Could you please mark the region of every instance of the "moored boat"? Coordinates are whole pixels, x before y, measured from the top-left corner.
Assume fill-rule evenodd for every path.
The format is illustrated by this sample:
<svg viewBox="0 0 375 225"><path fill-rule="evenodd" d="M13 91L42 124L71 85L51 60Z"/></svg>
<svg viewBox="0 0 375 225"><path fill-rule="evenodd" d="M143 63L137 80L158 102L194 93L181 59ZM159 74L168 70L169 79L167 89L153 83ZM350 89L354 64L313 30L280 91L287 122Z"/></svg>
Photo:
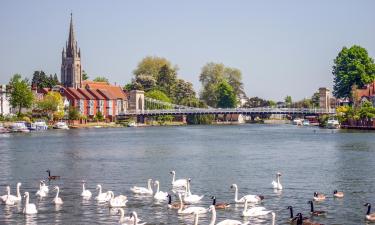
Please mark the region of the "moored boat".
<svg viewBox="0 0 375 225"><path fill-rule="evenodd" d="M26 123L25 121L16 121L18 122L14 122L11 126L10 130L12 131L10 132L19 132L26 133L31 131L27 128Z"/></svg>
<svg viewBox="0 0 375 225"><path fill-rule="evenodd" d="M298 125L299 126L303 124L302 119L298 118L295 118L293 121L293 125Z"/></svg>
<svg viewBox="0 0 375 225"><path fill-rule="evenodd" d="M59 122L58 122L52 127L55 129L65 129L66 130L70 128L68 126L65 122L61 121Z"/></svg>
<svg viewBox="0 0 375 225"><path fill-rule="evenodd" d="M306 119L303 121L303 126L310 126L310 121Z"/></svg>
<svg viewBox="0 0 375 225"><path fill-rule="evenodd" d="M2 123L0 123L0 134L5 133L9 133L9 130L8 129L4 127Z"/></svg>
<svg viewBox="0 0 375 225"><path fill-rule="evenodd" d="M336 119L330 118L329 120L328 118L327 124L327 128L330 129L336 129L340 128L340 124L338 120Z"/></svg>

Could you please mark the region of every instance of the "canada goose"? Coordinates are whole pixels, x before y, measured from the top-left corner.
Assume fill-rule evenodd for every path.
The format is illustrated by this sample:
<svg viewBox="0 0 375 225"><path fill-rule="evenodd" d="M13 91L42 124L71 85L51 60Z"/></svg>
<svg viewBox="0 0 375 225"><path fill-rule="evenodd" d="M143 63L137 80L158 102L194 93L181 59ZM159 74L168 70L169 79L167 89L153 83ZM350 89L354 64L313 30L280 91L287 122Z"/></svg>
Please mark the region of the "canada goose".
<svg viewBox="0 0 375 225"><path fill-rule="evenodd" d="M308 201L308 205L309 203L311 208L310 211L311 215L316 216L321 216L326 214L326 211L315 211L314 208L313 201Z"/></svg>
<svg viewBox="0 0 375 225"><path fill-rule="evenodd" d="M372 213L371 215L371 205L370 203L367 203L363 205L368 207L366 215L366 219L369 221L375 222L375 213Z"/></svg>
<svg viewBox="0 0 375 225"><path fill-rule="evenodd" d="M290 210L290 214L289 223L290 221L293 225L297 224L297 222L294 216L293 211L293 207L291 206L289 206L286 208ZM310 218L306 217L303 217L302 220L304 221L306 221Z"/></svg>
<svg viewBox="0 0 375 225"><path fill-rule="evenodd" d="M324 224L317 223L307 220L303 220L303 217L301 213L298 213L296 217L295 216L294 220L296 223L296 225L322 225Z"/></svg>
<svg viewBox="0 0 375 225"><path fill-rule="evenodd" d="M213 196L210 198L214 200L213 201L212 205L215 206L216 209L225 209L230 207L230 204L228 203L222 203L224 202L218 203L216 202L216 198L217 197Z"/></svg>
<svg viewBox="0 0 375 225"><path fill-rule="evenodd" d="M172 197L169 193L168 195L168 208L173 209L179 209L181 205L181 203L177 202L172 203Z"/></svg>
<svg viewBox="0 0 375 225"><path fill-rule="evenodd" d="M314 201L324 201L326 198L327 197L323 194L316 192L314 192L314 198L313 196Z"/></svg>
<svg viewBox="0 0 375 225"><path fill-rule="evenodd" d="M340 191L340 192L336 190L335 189L333 193L334 197L339 198L343 198L344 197L344 193Z"/></svg>
<svg viewBox="0 0 375 225"><path fill-rule="evenodd" d="M49 169L46 171L48 174L48 178L49 180L53 180L60 179L60 176L51 176L51 171Z"/></svg>

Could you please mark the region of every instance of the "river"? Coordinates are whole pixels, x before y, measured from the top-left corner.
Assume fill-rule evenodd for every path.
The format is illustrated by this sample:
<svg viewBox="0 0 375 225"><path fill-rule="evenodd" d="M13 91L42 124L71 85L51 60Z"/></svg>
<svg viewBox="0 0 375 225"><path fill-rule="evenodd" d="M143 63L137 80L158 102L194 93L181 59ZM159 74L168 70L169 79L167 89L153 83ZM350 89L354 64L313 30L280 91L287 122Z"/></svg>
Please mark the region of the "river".
<svg viewBox="0 0 375 225"><path fill-rule="evenodd" d="M235 182L239 188L239 195L252 194L263 194L265 198L261 205L276 213L276 224L285 224L289 216L287 206L292 205L295 212L302 212L307 216L309 211L308 200L312 199L314 191L325 193L328 199L315 205L316 210L325 210L328 214L324 217L314 217L313 220L325 224L367 224L364 220L366 209L363 204L367 202L375 204L375 133L369 132L330 130L308 127L298 127L290 125L246 125L228 126L196 126L129 128L55 130L25 134L8 134L0 136L0 193L5 195L5 185L11 185L11 191L14 195L16 182L22 182L21 192L30 191L31 202L37 204L38 214L34 216L23 216L22 205L10 207L0 204L0 224L117 224L119 217L117 212L94 200L84 201L80 196L82 179L87 182L87 187L96 195L95 186L101 184L104 190L112 190L116 194L125 194L130 199L125 210L126 215L135 210L141 219L148 224L193 224L191 217L178 216L174 210L168 210L165 203L156 202L151 198L135 197L128 189L134 185L145 186L148 178L159 179L162 191L169 191L171 180L170 170L175 170L177 178L191 177L191 192L205 196L199 206L208 207L211 203L210 196L215 195L218 201L233 202L234 192L229 187ZM61 179L47 183L50 187L50 193L46 198L38 199L35 195L40 180L47 177L46 169L51 169L52 175L60 175ZM242 205L234 205L225 211L217 211L217 222L226 218L241 220ZM54 195L52 189L57 184L61 190L60 195L64 203L60 208L51 203ZM271 183L277 171L282 173L281 181L284 190L277 192L272 189ZM251 224L271 224L271 216L266 216L261 218L250 218ZM346 196L342 199L332 198L333 189L344 191ZM200 217L200 224L209 224L209 215Z"/></svg>

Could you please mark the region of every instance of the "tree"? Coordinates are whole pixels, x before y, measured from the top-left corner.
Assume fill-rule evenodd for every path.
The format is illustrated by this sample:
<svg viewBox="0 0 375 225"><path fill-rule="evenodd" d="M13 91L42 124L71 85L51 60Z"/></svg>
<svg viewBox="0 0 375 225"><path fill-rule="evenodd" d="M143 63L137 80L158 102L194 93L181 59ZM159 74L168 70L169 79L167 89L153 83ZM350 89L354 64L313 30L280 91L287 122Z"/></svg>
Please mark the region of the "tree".
<svg viewBox="0 0 375 225"><path fill-rule="evenodd" d="M183 79L177 79L177 80L173 86L173 93L171 93L172 98L174 103L180 104L183 99L191 98L195 98L196 92L195 94L192 83L184 81Z"/></svg>
<svg viewBox="0 0 375 225"><path fill-rule="evenodd" d="M169 96L172 97L172 94L173 88L176 82L177 76L177 74L175 70L167 65L163 65L165 66L162 66L157 76L156 84L157 84L158 89L162 90L164 92Z"/></svg>
<svg viewBox="0 0 375 225"><path fill-rule="evenodd" d="M237 104L237 99L234 91L227 81L223 80L217 85L216 92L218 99L217 107L222 108L235 108Z"/></svg>
<svg viewBox="0 0 375 225"><path fill-rule="evenodd" d="M89 77L85 70L82 70L82 80L88 80L89 78Z"/></svg>
<svg viewBox="0 0 375 225"><path fill-rule="evenodd" d="M292 100L291 95L290 97L289 95L285 97L284 100L287 106L290 107L292 104Z"/></svg>
<svg viewBox="0 0 375 225"><path fill-rule="evenodd" d="M109 81L106 77L102 76L99 76L97 77L92 81L97 82L102 82L109 83Z"/></svg>
<svg viewBox="0 0 375 225"><path fill-rule="evenodd" d="M95 116L94 119L98 122L103 121L104 120L104 116L101 111L98 111Z"/></svg>
<svg viewBox="0 0 375 225"><path fill-rule="evenodd" d="M145 96L153 99L168 103L171 103L172 102L170 98L163 92L159 90L152 90L148 92L146 92Z"/></svg>
<svg viewBox="0 0 375 225"><path fill-rule="evenodd" d="M76 107L71 106L69 107L68 116L69 120L79 120L81 118L80 113L77 109Z"/></svg>
<svg viewBox="0 0 375 225"><path fill-rule="evenodd" d="M11 106L14 108L18 108L18 115L22 114L21 113L22 108L29 108L33 105L34 96L29 85L29 83L27 79L22 80L22 76L19 74L15 74L11 79L9 84L11 88L10 101Z"/></svg>
<svg viewBox="0 0 375 225"><path fill-rule="evenodd" d="M61 113L63 118L64 112L64 105L62 97L59 92L57 92L51 91L46 94L43 99L38 101L37 104L38 109L48 114L49 119L52 120L57 119L56 116L57 114L57 117L61 117Z"/></svg>
<svg viewBox="0 0 375 225"><path fill-rule="evenodd" d="M366 85L374 81L375 77L375 66L374 61L368 54L367 50L359 46L355 45L349 48L343 47L343 48L335 59L332 73L334 76L334 82L333 93L336 98L340 98L351 97L351 89L353 85L357 85L359 89L362 88Z"/></svg>
<svg viewBox="0 0 375 225"><path fill-rule="evenodd" d="M187 115L186 119L188 124L196 124L194 125L201 124L211 124L214 119L214 116L212 115ZM192 98L188 98L182 99L180 104L183 105L191 107L200 108L207 108L207 105L202 101L201 101L195 97L190 97Z"/></svg>
<svg viewBox="0 0 375 225"><path fill-rule="evenodd" d="M168 66L166 67L171 68L171 63L166 59L162 57L150 56L148 56L144 58L138 64L136 69L132 72L135 76L136 77L142 75L152 76L155 80L157 80L161 69L163 66Z"/></svg>
<svg viewBox="0 0 375 225"><path fill-rule="evenodd" d="M45 72L41 70L42 71L34 71L32 79L32 86L35 86L40 89L41 88L51 88L54 86L59 84L59 82L58 78L56 74L47 76Z"/></svg>
<svg viewBox="0 0 375 225"><path fill-rule="evenodd" d="M228 82L232 87L237 97L241 95L245 95L244 89L242 81L242 74L240 70L235 68L226 67L224 71L224 76Z"/></svg>
<svg viewBox="0 0 375 225"><path fill-rule="evenodd" d="M137 90L142 90L146 91L146 92L155 88L156 86L156 81L154 77L149 75L140 75L136 77L136 78L133 82L133 87L136 87Z"/></svg>
<svg viewBox="0 0 375 225"><path fill-rule="evenodd" d="M315 92L311 98L311 102L312 106L318 108L320 105L320 96L319 92Z"/></svg>

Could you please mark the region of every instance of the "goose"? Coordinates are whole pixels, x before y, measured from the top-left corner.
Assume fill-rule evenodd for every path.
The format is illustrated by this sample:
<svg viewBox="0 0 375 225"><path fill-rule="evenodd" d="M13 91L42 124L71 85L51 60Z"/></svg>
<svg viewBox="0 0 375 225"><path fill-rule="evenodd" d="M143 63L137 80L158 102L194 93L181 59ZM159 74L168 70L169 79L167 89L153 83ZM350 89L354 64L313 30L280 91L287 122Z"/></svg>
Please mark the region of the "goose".
<svg viewBox="0 0 375 225"><path fill-rule="evenodd" d="M156 187L157 185L157 189L155 193L154 198L157 200L165 200L167 198L168 194L168 193L160 191L159 188L160 188L160 184L159 181L156 180L154 184Z"/></svg>
<svg viewBox="0 0 375 225"><path fill-rule="evenodd" d="M81 196L86 199L87 199L91 198L92 194L91 191L86 189L85 186L85 182L83 182L82 185L82 191Z"/></svg>
<svg viewBox="0 0 375 225"><path fill-rule="evenodd" d="M60 176L51 176L51 171L49 169L46 171L48 174L48 178L49 180L53 180L60 179Z"/></svg>
<svg viewBox="0 0 375 225"><path fill-rule="evenodd" d="M29 203L29 192L25 192L24 194L25 200L26 198L25 202L25 206L23 210L23 213L26 214L36 214L37 212L37 210L35 204Z"/></svg>
<svg viewBox="0 0 375 225"><path fill-rule="evenodd" d="M198 196L200 195L195 195L191 194L190 187L190 182L191 180L190 177L187 183L186 190L183 200L185 204L192 204L200 202L201 200L204 196L205 195Z"/></svg>
<svg viewBox="0 0 375 225"><path fill-rule="evenodd" d="M99 190L98 194L95 198L97 201L103 203L109 201L110 197L108 194L108 192L102 193L102 186L99 184L98 184L96 189Z"/></svg>
<svg viewBox="0 0 375 225"><path fill-rule="evenodd" d="M244 210L243 208L242 215L244 217L252 217L263 216L268 214L272 212L265 209L267 208L263 207L253 207L249 209L247 209L248 205L248 201L249 200L245 199Z"/></svg>
<svg viewBox="0 0 375 225"><path fill-rule="evenodd" d="M168 208L171 209L179 209L181 204L178 202L176 202L172 203L172 197L169 193L168 195Z"/></svg>
<svg viewBox="0 0 375 225"><path fill-rule="evenodd" d="M136 217L130 215L129 217L125 217L124 214L125 216L124 211L124 209L120 208L118 208L118 213L120 213L120 217L119 224L129 225L133 225L134 223L134 218ZM139 223L141 221L137 216L136 218L136 222Z"/></svg>
<svg viewBox="0 0 375 225"><path fill-rule="evenodd" d="M243 223L241 221L235 220L225 219L227 220L224 220L216 224L217 225L245 225L249 224L249 222ZM215 225L216 219L216 210L214 205L211 205L209 209L209 210L212 214L210 224L208 225Z"/></svg>
<svg viewBox="0 0 375 225"><path fill-rule="evenodd" d="M109 207L114 208L125 207L127 202L128 202L127 197L123 195L120 195L115 197L113 192L111 191L109 191L107 192L110 197L109 203Z"/></svg>
<svg viewBox="0 0 375 225"><path fill-rule="evenodd" d="M148 179L147 186L147 188L143 187L140 187L134 186L131 188L130 189L134 194L145 195L153 195L153 191L151 185L152 179Z"/></svg>
<svg viewBox="0 0 375 225"><path fill-rule="evenodd" d="M310 204L310 214L314 216L321 216L326 214L326 212L324 211L315 211L314 208L313 201L308 201L308 204Z"/></svg>
<svg viewBox="0 0 375 225"><path fill-rule="evenodd" d="M253 203L258 203L264 199L264 196L258 195L246 195L239 199L238 198L238 188L236 184L232 184L231 186L232 190L234 187L235 191L235 197L234 199L236 203L245 203L245 199L247 199L248 202Z"/></svg>
<svg viewBox="0 0 375 225"><path fill-rule="evenodd" d="M316 192L314 192L314 198L313 196L314 201L324 201L326 198L327 197L323 194Z"/></svg>
<svg viewBox="0 0 375 225"><path fill-rule="evenodd" d="M42 197L46 197L47 196L47 192L45 192L43 188L42 181L40 181L39 190L36 192L36 196Z"/></svg>
<svg viewBox="0 0 375 225"><path fill-rule="evenodd" d="M56 195L54 199L53 198L53 203L55 203L55 205L59 205L63 204L63 202L61 198L59 196L59 191L60 191L58 186L56 186L55 185L54 190L56 190Z"/></svg>
<svg viewBox="0 0 375 225"><path fill-rule="evenodd" d="M188 182L187 179L181 179L175 180L175 179L176 174L175 171L171 171L170 174L172 174L172 180L171 185L172 183L173 188L184 187L186 187Z"/></svg>
<svg viewBox="0 0 375 225"><path fill-rule="evenodd" d="M293 221L297 222L296 223L296 225L322 225L324 224L317 223L307 220L303 220L303 217L301 213L298 213L296 217L295 217Z"/></svg>
<svg viewBox="0 0 375 225"><path fill-rule="evenodd" d="M286 208L290 210L290 215L289 222L293 223L291 224L296 224L296 222L293 212L293 207L291 206L289 206ZM304 220L302 221L306 221L309 219L306 217L301 218Z"/></svg>
<svg viewBox="0 0 375 225"><path fill-rule="evenodd" d="M196 213L204 214L208 212L209 211L205 208L201 207L192 207L184 208L183 202L182 199L181 194L179 194L180 207L177 212L179 213L177 214L182 214L186 215Z"/></svg>
<svg viewBox="0 0 375 225"><path fill-rule="evenodd" d="M228 203L218 203L216 202L216 198L217 197L213 196L211 198L213 201L212 205L215 206L216 209L225 209L230 207L230 204Z"/></svg>
<svg viewBox="0 0 375 225"><path fill-rule="evenodd" d="M278 190L282 190L283 189L281 184L280 181L281 173L278 172L276 175L276 181L272 181L273 188Z"/></svg>
<svg viewBox="0 0 375 225"><path fill-rule="evenodd" d="M340 191L334 190L333 195L335 196L333 197L339 198L343 198L344 197L344 193Z"/></svg>
<svg viewBox="0 0 375 225"><path fill-rule="evenodd" d="M371 205L370 203L367 203L363 205L367 207L368 207L366 215L366 218L368 221L375 222L375 213L371 213Z"/></svg>
<svg viewBox="0 0 375 225"><path fill-rule="evenodd" d="M41 181L41 185L40 189L44 191L46 193L50 192L49 191L49 189L47 185L46 185L44 180Z"/></svg>

